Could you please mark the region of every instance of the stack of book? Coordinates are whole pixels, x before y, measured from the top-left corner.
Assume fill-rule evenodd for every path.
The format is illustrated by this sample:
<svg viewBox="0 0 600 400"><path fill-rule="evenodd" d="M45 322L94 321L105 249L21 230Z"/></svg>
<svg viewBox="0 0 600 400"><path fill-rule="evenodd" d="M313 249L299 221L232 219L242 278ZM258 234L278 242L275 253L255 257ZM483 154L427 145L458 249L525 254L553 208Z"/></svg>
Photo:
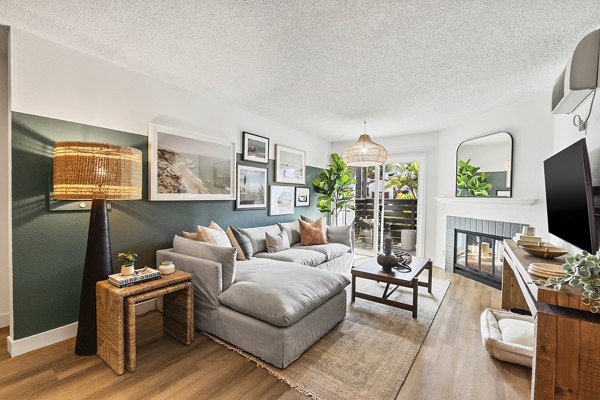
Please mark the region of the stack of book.
<svg viewBox="0 0 600 400"><path fill-rule="evenodd" d="M542 245L542 238L537 236L525 235L521 233L517 233L513 239L516 243L518 245L538 246Z"/></svg>
<svg viewBox="0 0 600 400"><path fill-rule="evenodd" d="M115 286L120 288L125 287L144 282L157 279L160 279L161 275L160 271L147 267L141 269L135 270L134 274L128 276L124 276L120 274L115 274L109 275L109 282Z"/></svg>

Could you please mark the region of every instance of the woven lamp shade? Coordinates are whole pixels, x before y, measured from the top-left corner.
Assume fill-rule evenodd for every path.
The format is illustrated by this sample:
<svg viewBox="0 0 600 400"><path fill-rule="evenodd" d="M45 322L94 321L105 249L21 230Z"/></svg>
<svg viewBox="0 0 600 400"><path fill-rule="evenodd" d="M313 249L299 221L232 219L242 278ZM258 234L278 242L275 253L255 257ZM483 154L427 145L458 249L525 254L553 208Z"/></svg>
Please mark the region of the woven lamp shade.
<svg viewBox="0 0 600 400"><path fill-rule="evenodd" d="M387 159L387 152L384 147L372 141L369 135L362 133L356 143L346 148L343 154L343 158L348 166L363 167L383 165Z"/></svg>
<svg viewBox="0 0 600 400"><path fill-rule="evenodd" d="M53 175L54 197L60 200L88 200L95 199L118 200L134 200L141 199L142 179L142 156L141 151L130 147L89 142L57 142L54 147L54 166Z"/></svg>

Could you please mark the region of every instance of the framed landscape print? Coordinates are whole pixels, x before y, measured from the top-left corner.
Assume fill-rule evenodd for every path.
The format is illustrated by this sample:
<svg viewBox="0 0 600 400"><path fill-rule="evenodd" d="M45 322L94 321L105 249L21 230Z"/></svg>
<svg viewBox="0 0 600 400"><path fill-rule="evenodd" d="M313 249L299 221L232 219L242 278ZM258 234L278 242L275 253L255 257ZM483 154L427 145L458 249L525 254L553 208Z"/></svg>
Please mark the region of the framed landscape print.
<svg viewBox="0 0 600 400"><path fill-rule="evenodd" d="M269 160L269 139L265 137L257 135L247 132L243 132L243 145L242 160L247 161L268 164Z"/></svg>
<svg viewBox="0 0 600 400"><path fill-rule="evenodd" d="M276 145L276 153L275 162L276 166L275 175L275 182L284 183L301 184L305 184L305 176L306 172L305 161L305 152L300 150L295 149L279 145Z"/></svg>
<svg viewBox="0 0 600 400"><path fill-rule="evenodd" d="M236 210L256 209L266 209L267 205L267 177L268 169L266 168L246 166L238 164L237 171L237 191Z"/></svg>
<svg viewBox="0 0 600 400"><path fill-rule="evenodd" d="M270 185L270 194L269 215L273 216L276 215L281 215L294 214L294 204L295 188L292 186Z"/></svg>
<svg viewBox="0 0 600 400"><path fill-rule="evenodd" d="M235 200L235 162L236 158L234 142L230 142L214 137L202 135L173 128L150 123L148 135L149 181L149 200Z"/></svg>
<svg viewBox="0 0 600 400"><path fill-rule="evenodd" d="M295 202L295 206L297 207L301 207L310 206L310 189L307 187L297 187L296 189Z"/></svg>

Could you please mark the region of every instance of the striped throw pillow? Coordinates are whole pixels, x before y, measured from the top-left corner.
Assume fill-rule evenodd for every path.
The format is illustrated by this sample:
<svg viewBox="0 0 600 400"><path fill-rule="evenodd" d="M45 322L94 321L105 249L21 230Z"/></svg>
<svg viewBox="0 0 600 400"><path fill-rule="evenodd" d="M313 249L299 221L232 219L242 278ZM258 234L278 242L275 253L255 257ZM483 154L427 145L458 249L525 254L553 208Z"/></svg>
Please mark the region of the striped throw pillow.
<svg viewBox="0 0 600 400"><path fill-rule="evenodd" d="M224 247L233 247L225 231L217 224L213 221L210 222L209 227L197 226L197 240L219 246Z"/></svg>

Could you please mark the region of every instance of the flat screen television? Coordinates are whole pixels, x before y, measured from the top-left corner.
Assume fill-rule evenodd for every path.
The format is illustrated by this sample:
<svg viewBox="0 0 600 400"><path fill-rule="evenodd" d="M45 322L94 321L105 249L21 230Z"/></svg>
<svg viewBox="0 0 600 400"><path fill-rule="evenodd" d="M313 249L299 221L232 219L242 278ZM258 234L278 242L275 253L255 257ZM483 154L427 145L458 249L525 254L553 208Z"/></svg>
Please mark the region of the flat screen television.
<svg viewBox="0 0 600 400"><path fill-rule="evenodd" d="M544 161L545 186L549 232L567 242L583 250L594 253L598 250L597 236L592 184L589 158L585 139L582 139Z"/></svg>

